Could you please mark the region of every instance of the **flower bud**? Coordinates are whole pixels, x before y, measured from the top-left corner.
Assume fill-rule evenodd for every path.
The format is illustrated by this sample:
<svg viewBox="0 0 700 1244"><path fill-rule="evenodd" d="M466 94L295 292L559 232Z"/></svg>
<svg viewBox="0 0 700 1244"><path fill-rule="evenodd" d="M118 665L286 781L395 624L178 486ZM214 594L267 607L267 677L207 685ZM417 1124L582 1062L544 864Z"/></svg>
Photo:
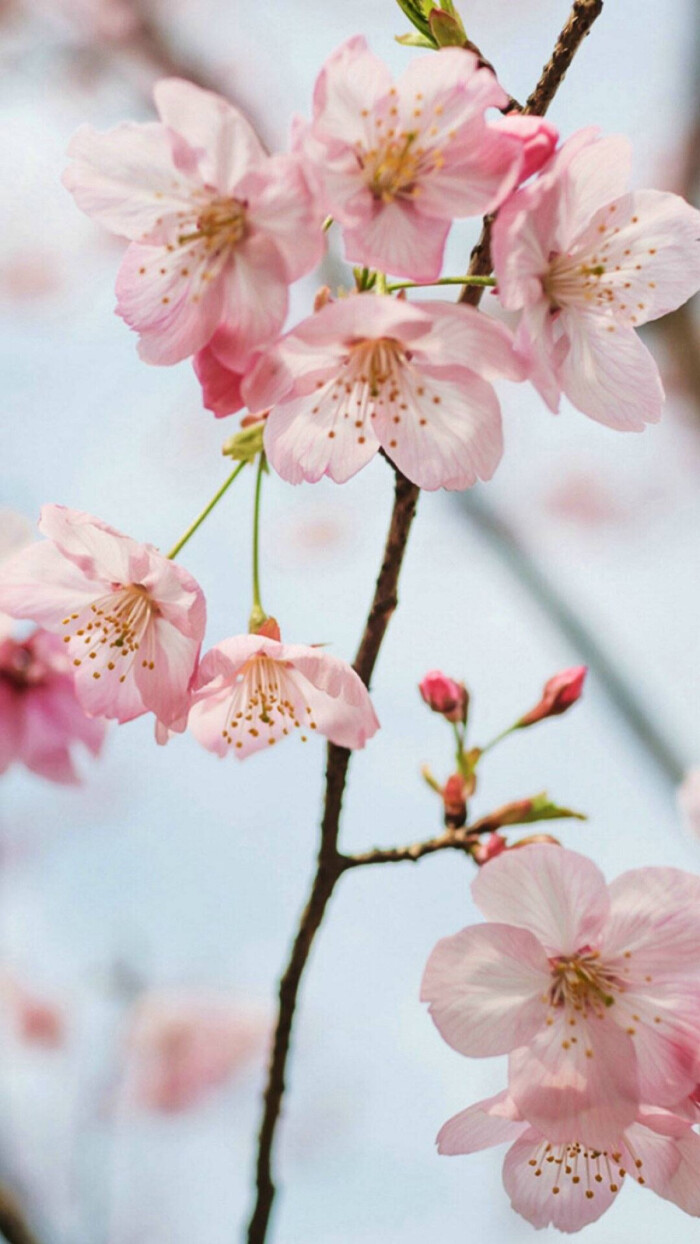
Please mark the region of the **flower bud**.
<svg viewBox="0 0 700 1244"><path fill-rule="evenodd" d="M222 446L222 454L231 458L235 461L253 462L263 450L263 438L265 423L264 418L257 416L247 416L241 425L241 430L229 438Z"/></svg>
<svg viewBox="0 0 700 1244"><path fill-rule="evenodd" d="M516 728L524 728L549 717L562 714L576 702L580 697L587 672L587 666L580 666L564 670L555 675L546 682L540 702L516 723Z"/></svg>
<svg viewBox="0 0 700 1244"><path fill-rule="evenodd" d="M497 833L492 833L486 840L477 842L471 851L472 857L478 865L482 866L490 860L501 854L507 847L506 839L501 835Z"/></svg>
<svg viewBox="0 0 700 1244"><path fill-rule="evenodd" d="M451 46L464 47L467 43L467 38L461 21L456 13L447 12L442 8L436 7L431 10L428 20L431 34L438 48Z"/></svg>
<svg viewBox="0 0 700 1244"><path fill-rule="evenodd" d="M442 714L449 722L460 723L466 723L469 701L469 695L463 683L459 683L448 677L438 670L428 672L419 685L419 691L424 701L433 711Z"/></svg>
<svg viewBox="0 0 700 1244"><path fill-rule="evenodd" d="M460 828L465 825L467 817L467 787L461 774L455 773L448 778L442 792L444 807L444 815L445 825L450 828Z"/></svg>

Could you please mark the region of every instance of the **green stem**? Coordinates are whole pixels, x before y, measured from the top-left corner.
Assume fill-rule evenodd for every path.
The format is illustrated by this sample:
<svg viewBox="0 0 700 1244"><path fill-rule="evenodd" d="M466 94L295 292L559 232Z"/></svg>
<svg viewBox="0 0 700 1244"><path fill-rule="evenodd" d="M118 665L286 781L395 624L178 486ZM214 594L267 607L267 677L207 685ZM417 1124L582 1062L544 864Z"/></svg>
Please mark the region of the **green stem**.
<svg viewBox="0 0 700 1244"><path fill-rule="evenodd" d="M480 749L482 755L494 748L497 744L507 737L517 729L519 724L515 723L504 730L496 736Z"/></svg>
<svg viewBox="0 0 700 1244"><path fill-rule="evenodd" d="M388 294L393 287L389 286L387 283L386 275L382 272L376 272L375 289L378 294L383 295Z"/></svg>
<svg viewBox="0 0 700 1244"><path fill-rule="evenodd" d="M258 462L255 490L254 505L252 557L252 581L253 603L250 619L250 627L251 631L257 630L266 621L267 616L261 602L259 568L259 540L262 481L266 466L266 458L264 452L261 452Z"/></svg>
<svg viewBox="0 0 700 1244"><path fill-rule="evenodd" d="M432 282L423 283L406 280L388 284L386 288L389 293L402 289L415 288L429 288L433 286L450 285L486 287L495 287L497 282L495 277L487 276L464 275L456 277L445 277Z"/></svg>
<svg viewBox="0 0 700 1244"><path fill-rule="evenodd" d="M458 723L452 721L453 732L455 737L456 749L456 754L455 752L457 768L461 771L463 762L464 740L464 734Z"/></svg>
<svg viewBox="0 0 700 1244"><path fill-rule="evenodd" d="M204 509L167 554L168 559L174 559L184 546L205 520L215 507L242 470L246 464L243 460L235 468Z"/></svg>

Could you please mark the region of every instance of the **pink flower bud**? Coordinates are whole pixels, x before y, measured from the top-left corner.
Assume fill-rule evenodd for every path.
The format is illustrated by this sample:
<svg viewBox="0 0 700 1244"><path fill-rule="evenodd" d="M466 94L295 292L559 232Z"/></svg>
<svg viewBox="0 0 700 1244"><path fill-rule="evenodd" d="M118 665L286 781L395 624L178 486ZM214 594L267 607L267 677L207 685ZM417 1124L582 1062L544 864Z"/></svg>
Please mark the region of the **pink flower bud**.
<svg viewBox="0 0 700 1244"><path fill-rule="evenodd" d="M482 866L490 860L501 854L505 850L507 845L506 840L503 836L497 833L492 833L485 841L481 841L473 848L471 853L473 858L478 865Z"/></svg>
<svg viewBox="0 0 700 1244"><path fill-rule="evenodd" d="M419 685L421 695L426 704L435 712L442 714L449 722L466 722L469 699L468 693L464 685L453 680L445 675L440 671L435 670L427 673Z"/></svg>
<svg viewBox="0 0 700 1244"><path fill-rule="evenodd" d="M463 776L459 773L455 773L448 778L442 792L444 807L444 815L445 825L451 828L462 828L466 822L467 814L467 801L468 791Z"/></svg>
<svg viewBox="0 0 700 1244"><path fill-rule="evenodd" d="M580 697L587 672L587 666L569 668L553 676L545 685L540 702L517 722L517 728L526 727L549 717L561 714L573 705Z"/></svg>

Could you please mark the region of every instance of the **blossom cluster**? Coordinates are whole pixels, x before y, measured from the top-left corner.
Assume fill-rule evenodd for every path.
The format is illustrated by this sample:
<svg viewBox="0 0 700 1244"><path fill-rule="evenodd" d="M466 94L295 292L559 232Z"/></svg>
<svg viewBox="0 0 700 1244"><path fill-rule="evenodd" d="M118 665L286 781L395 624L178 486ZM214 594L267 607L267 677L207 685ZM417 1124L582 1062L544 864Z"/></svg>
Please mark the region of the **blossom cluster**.
<svg viewBox="0 0 700 1244"><path fill-rule="evenodd" d="M692 1215L700 1215L700 1136L693 1128L700 1120L700 879L676 869L647 867L626 872L608 886L598 868L586 857L557 845L533 844L501 852L481 869L472 886L474 900L487 919L437 943L426 968L421 993L442 1036L454 1049L471 1058L508 1054L508 1089L461 1112L444 1125L437 1139L441 1154L466 1154L511 1141L502 1176L513 1207L538 1228L549 1225L573 1232L600 1217L629 1180L646 1186Z"/></svg>

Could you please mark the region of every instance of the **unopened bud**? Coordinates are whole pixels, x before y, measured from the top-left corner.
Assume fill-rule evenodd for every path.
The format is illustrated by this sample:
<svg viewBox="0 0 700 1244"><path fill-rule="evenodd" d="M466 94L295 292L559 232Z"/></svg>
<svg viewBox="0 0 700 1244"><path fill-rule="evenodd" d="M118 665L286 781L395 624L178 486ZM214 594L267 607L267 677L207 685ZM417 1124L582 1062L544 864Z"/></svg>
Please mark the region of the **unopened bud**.
<svg viewBox="0 0 700 1244"><path fill-rule="evenodd" d="M419 691L424 701L433 711L441 714L449 721L455 723L466 723L469 701L468 693L464 684L455 681L438 670L428 672L419 685Z"/></svg>
<svg viewBox="0 0 700 1244"><path fill-rule="evenodd" d="M457 773L449 777L442 791L444 808L444 815L445 825L450 828L460 828L465 825L467 817L467 799L468 791L463 778L461 774Z"/></svg>
<svg viewBox="0 0 700 1244"><path fill-rule="evenodd" d="M540 702L516 723L516 728L525 728L546 718L564 713L580 698L587 671L586 665L567 669L553 676L545 685Z"/></svg>
<svg viewBox="0 0 700 1244"><path fill-rule="evenodd" d="M468 41L461 21L455 12L448 12L444 9L436 7L431 10L428 20L431 34L438 48L455 46L460 47L466 46Z"/></svg>
<svg viewBox="0 0 700 1244"><path fill-rule="evenodd" d="M477 840L475 846L471 849L471 854L476 863L482 866L492 859L501 854L507 847L506 839L501 835L497 833L492 833L488 838L482 841Z"/></svg>
<svg viewBox="0 0 700 1244"><path fill-rule="evenodd" d="M314 313L317 313L332 301L331 290L329 286L325 285L320 287L317 291L314 299L313 308Z"/></svg>
<svg viewBox="0 0 700 1244"><path fill-rule="evenodd" d="M222 453L236 461L253 462L263 450L263 440L266 412L262 415L247 416L241 425L241 430L229 438L222 446Z"/></svg>

